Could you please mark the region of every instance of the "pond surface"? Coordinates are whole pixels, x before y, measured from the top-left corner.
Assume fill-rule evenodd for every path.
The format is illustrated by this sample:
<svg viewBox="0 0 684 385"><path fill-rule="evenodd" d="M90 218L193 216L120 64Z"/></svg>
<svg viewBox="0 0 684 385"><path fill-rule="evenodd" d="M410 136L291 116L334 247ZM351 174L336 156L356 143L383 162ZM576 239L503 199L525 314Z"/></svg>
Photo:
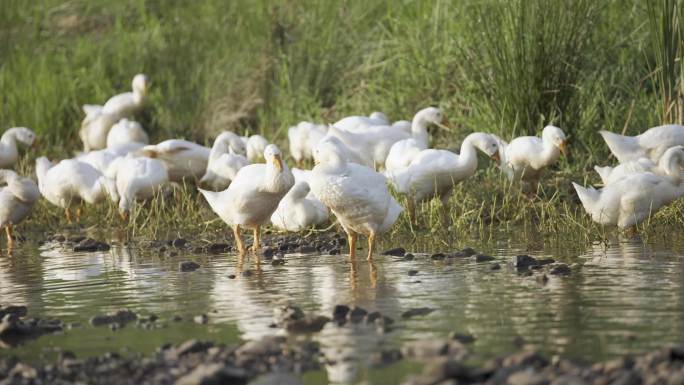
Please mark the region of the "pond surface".
<svg viewBox="0 0 684 385"><path fill-rule="evenodd" d="M400 244L408 249L426 252L450 251L467 245L498 259L492 262L476 263L472 258L435 261L427 254L417 254L412 261L378 255L372 264L361 258L351 265L345 255L286 255L286 265L274 266L267 260L257 264L255 256L240 260L232 254L200 255L187 251L175 256L162 255L146 247L120 246L115 242L108 252L76 253L57 243L36 244L29 241L19 246L11 258L4 251L0 259L0 304L27 305L31 317L55 318L84 325L57 335L47 335L14 348L0 348L0 355L16 355L34 361L54 356L55 346L74 351L80 358L109 351L149 353L165 342L177 343L193 337L231 343L284 332L272 327L274 307L287 300L310 312L329 315L336 304L358 305L370 311L376 310L396 320L394 330L384 335L367 326L337 326L330 324L311 338L319 343L326 359L337 362L319 373L305 374L305 383L355 383L364 379L372 383L399 383L407 374L420 368L407 360L386 369L370 369L367 363L373 353L417 339L445 337L451 331L470 334L476 338L471 350L484 358L517 350L516 342L535 346L547 353L589 360L598 360L660 348L667 343L684 341L684 239L664 232L655 240L629 239L590 244L585 241L563 241L560 235L552 238L512 231L499 233L485 239L459 239L457 245L422 237L414 244ZM126 307L142 314L155 313L166 327L147 331L131 325L115 332L106 328L87 325L91 316ZM575 265L571 276L551 277L544 285L534 276L520 275L506 263L511 257L522 253ZM421 307L434 308L433 313L404 320L400 316L406 310ZM189 260L197 261L202 267L194 272L179 272L178 263ZM205 312L210 317L207 325L192 323L192 317ZM169 319L178 314L185 320L176 323ZM493 262L502 265L500 270L491 270ZM408 270L417 270L418 274L409 277Z"/></svg>

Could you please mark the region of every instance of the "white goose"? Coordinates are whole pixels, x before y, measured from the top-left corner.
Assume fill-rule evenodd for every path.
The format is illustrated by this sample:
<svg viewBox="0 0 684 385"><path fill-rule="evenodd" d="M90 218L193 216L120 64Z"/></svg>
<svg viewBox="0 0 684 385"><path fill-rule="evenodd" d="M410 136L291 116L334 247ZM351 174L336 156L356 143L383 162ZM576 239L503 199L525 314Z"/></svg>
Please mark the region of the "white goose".
<svg viewBox="0 0 684 385"><path fill-rule="evenodd" d="M170 139L154 145L149 145L144 147L136 153L140 155L159 159L165 163L168 173L169 180L173 182L181 182L185 179L198 180L205 174L207 167L210 153L210 149L206 147L186 140L176 139Z"/></svg>
<svg viewBox="0 0 684 385"><path fill-rule="evenodd" d="M269 144L264 151L265 164L252 164L242 168L227 189L221 192L215 192L199 189L215 213L226 223L233 228L236 243L240 254L245 254L245 248L240 232L241 227L252 229L254 233L253 249L255 253L259 251L260 235L259 237L260 226L269 221L279 202L294 184L294 178L287 165L282 159L281 153L277 145Z"/></svg>
<svg viewBox="0 0 684 385"><path fill-rule="evenodd" d="M0 190L0 227L4 227L7 235L8 246L11 248L13 244L13 227L21 222L28 216L37 200L40 198L40 193L35 183L31 179L20 176L13 171L9 170L0 170L0 185L4 185Z"/></svg>
<svg viewBox="0 0 684 385"><path fill-rule="evenodd" d="M149 137L142 127L141 123L124 118L112 126L107 136L106 143L106 147L109 148L131 143L149 144Z"/></svg>
<svg viewBox="0 0 684 385"><path fill-rule="evenodd" d="M132 92L128 92L116 95L107 100L103 106L95 105L83 105L83 110L86 115L81 125L79 136L83 142L85 151L89 151L93 149L101 149L106 147L107 136L111 127L121 119L132 115L144 106L149 81L146 75L142 74L138 74L134 76L132 83Z"/></svg>
<svg viewBox="0 0 684 385"><path fill-rule="evenodd" d="M456 154L450 151L444 150L429 149L421 151L411 162L408 167L397 171L388 172L387 175L400 194L406 194L409 198L409 214L412 220L415 220L415 204L429 200L437 196L445 202L450 196L455 184L472 176L476 172L478 164L476 151L479 150L498 162L499 148L496 139L488 134L479 132L468 135L464 140L461 146L460 154Z"/></svg>
<svg viewBox="0 0 684 385"><path fill-rule="evenodd" d="M246 150L247 159L253 163L257 162L261 160L264 153L265 149L269 144L267 139L260 135L252 135L248 137L242 137L243 143L245 144Z"/></svg>
<svg viewBox="0 0 684 385"><path fill-rule="evenodd" d="M350 258L354 258L356 250L356 241L359 234L368 236L368 259L372 259L376 236L389 230L396 221L401 212L402 208L390 194L386 184L386 178L382 175L367 167L349 162L335 142L326 141L319 144L314 155L317 164L312 171L309 182L314 193L335 215L349 237L349 250Z"/></svg>
<svg viewBox="0 0 684 385"><path fill-rule="evenodd" d="M147 200L153 198L162 187L169 181L168 174L165 164L161 160L144 157L135 157L131 154L117 159L112 166L116 179L116 189L120 197L119 204L119 212L124 219L128 220L130 211L138 201Z"/></svg>
<svg viewBox="0 0 684 385"><path fill-rule="evenodd" d="M114 202L119 201L114 180L107 178L89 164L73 159L66 159L53 166L51 162L45 157L41 157L36 160L36 172L38 179L38 186L41 193L49 202L65 210L66 219L71 222L70 208L72 204L82 202L94 204L104 200L107 196ZM78 206L76 216L79 221L82 207Z"/></svg>
<svg viewBox="0 0 684 385"><path fill-rule="evenodd" d="M239 136L231 132L226 131L217 136L210 152L207 168L205 174L200 181L200 185L207 185L216 191L225 189L235 177L240 169L250 163L245 156L246 151L244 143Z"/></svg>
<svg viewBox="0 0 684 385"><path fill-rule="evenodd" d="M639 135L635 136L626 136L617 134L603 130L599 131L601 135L613 154L620 163L636 160L640 158L648 158L656 163L668 148L679 145L684 145L684 126L672 124L654 127Z"/></svg>
<svg viewBox="0 0 684 385"><path fill-rule="evenodd" d="M22 143L28 146L35 146L37 143L35 133L30 129L23 127L14 127L5 131L0 139L0 168L8 168L13 166L17 161L19 157L19 153L17 147L17 142Z"/></svg>
<svg viewBox="0 0 684 385"><path fill-rule="evenodd" d="M277 228L282 230L294 232L301 231L308 228L325 223L328 219L329 215L327 208L317 199L313 199L307 198L311 191L308 182L302 181L296 183L280 201L277 208L271 217L271 223Z"/></svg>
<svg viewBox="0 0 684 385"><path fill-rule="evenodd" d="M100 150L96 150L82 153L77 156L76 160L89 164L108 178L115 179L115 174L110 168L113 161L118 158L141 149L145 144L132 142L134 143L122 144Z"/></svg>
<svg viewBox="0 0 684 385"><path fill-rule="evenodd" d="M542 173L543 169L557 162L561 154L567 154L567 146L566 137L562 130L555 126L549 125L544 128L542 132L542 138L531 136L525 136L516 138L508 143L496 137L499 142L501 163L501 168L510 180L521 180L523 183L523 191L529 194L534 194L538 183Z"/></svg>
<svg viewBox="0 0 684 385"><path fill-rule="evenodd" d="M614 167L608 166L601 167L596 165L594 168L601 178L604 185L609 185L628 175L639 172L651 172L655 174L663 176L672 171L672 162L682 162L684 159L684 146L676 146L668 149L655 164L650 158L642 158L620 164Z"/></svg>
<svg viewBox="0 0 684 385"><path fill-rule="evenodd" d="M443 115L440 109L433 107L428 107L416 113L412 122L411 133L409 134L402 130L398 129L393 129L389 126L370 126L362 133L358 133L342 130L332 125L328 132L328 136L334 136L338 138L354 153L363 160L363 164L369 167L384 166L388 154L393 144L404 139L413 138L427 146L428 138L427 128L429 124L441 125Z"/></svg>
<svg viewBox="0 0 684 385"><path fill-rule="evenodd" d="M300 165L305 159L311 159L314 148L327 133L327 126L316 124L310 122L302 121L295 126L288 128L288 138L290 153L294 160Z"/></svg>
<svg viewBox="0 0 684 385"><path fill-rule="evenodd" d="M684 188L682 168L682 158L672 157L665 170L666 175L659 175L649 172L639 172L630 174L608 185L601 190L597 190L591 187L585 188L573 182L574 187L586 211L595 222L604 225L615 225L623 229L636 225L649 217L662 207L684 195Z"/></svg>
<svg viewBox="0 0 684 385"><path fill-rule="evenodd" d="M354 132L362 131L369 126L386 126L391 124L388 118L384 113L375 111L368 116L350 116L340 119L332 125L342 130Z"/></svg>

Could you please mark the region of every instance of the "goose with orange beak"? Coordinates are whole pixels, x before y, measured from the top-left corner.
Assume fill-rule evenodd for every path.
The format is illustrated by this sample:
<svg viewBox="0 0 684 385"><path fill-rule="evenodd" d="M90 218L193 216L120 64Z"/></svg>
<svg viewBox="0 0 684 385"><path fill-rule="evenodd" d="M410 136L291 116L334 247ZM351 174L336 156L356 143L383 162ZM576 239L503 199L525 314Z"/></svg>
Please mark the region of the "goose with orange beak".
<svg viewBox="0 0 684 385"><path fill-rule="evenodd" d="M509 143L499 139L501 160L501 168L510 180L521 180L524 193L529 196L536 194L537 186L543 170L547 167L557 162L561 154L568 156L567 137L559 127L548 125L543 129L541 138L534 136L526 136L515 138Z"/></svg>
<svg viewBox="0 0 684 385"><path fill-rule="evenodd" d="M260 227L269 221L271 216L278 206L280 201L294 184L294 177L287 165L282 159L281 151L276 145L270 144L265 148L264 157L267 163L252 164L241 168L233 181L225 191L215 192L199 189L215 213L227 224L232 227L234 233L236 246L242 256L246 251L240 230L244 228L251 229L254 235L252 249L254 253L258 253L260 246Z"/></svg>

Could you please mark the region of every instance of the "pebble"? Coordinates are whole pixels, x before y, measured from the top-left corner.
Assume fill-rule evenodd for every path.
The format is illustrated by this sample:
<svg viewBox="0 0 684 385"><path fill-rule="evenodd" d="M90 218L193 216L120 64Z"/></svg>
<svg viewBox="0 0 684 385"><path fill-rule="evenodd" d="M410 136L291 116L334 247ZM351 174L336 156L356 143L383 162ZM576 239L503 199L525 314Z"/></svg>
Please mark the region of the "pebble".
<svg viewBox="0 0 684 385"><path fill-rule="evenodd" d="M549 274L554 275L570 275L572 272L571 268L566 264L562 263L556 264L558 265L553 266L549 272Z"/></svg>
<svg viewBox="0 0 684 385"><path fill-rule="evenodd" d="M357 306L352 306L347 314L347 320L353 323L358 323L362 321L368 313L365 309L362 308Z"/></svg>
<svg viewBox="0 0 684 385"><path fill-rule="evenodd" d="M524 270L528 269L533 266L539 266L539 261L535 258L528 255L518 255L513 258L512 263L514 267L520 270Z"/></svg>
<svg viewBox="0 0 684 385"><path fill-rule="evenodd" d="M194 271L201 267L199 264L193 261L185 261L179 263L179 271L184 272L189 272Z"/></svg>
<svg viewBox="0 0 684 385"><path fill-rule="evenodd" d="M117 323L120 325L124 325L129 322L135 321L138 317L136 313L128 309L123 309L102 315L97 315L92 317L89 322L93 326L100 326L112 324Z"/></svg>
<svg viewBox="0 0 684 385"><path fill-rule="evenodd" d="M206 314L201 314L194 317L193 316L193 321L198 324L207 324L209 319L208 315Z"/></svg>
<svg viewBox="0 0 684 385"><path fill-rule="evenodd" d="M410 276L414 276L418 274L418 270L408 270L407 275Z"/></svg>
<svg viewBox="0 0 684 385"><path fill-rule="evenodd" d="M478 253L473 249L469 247L468 247L461 250L450 253L449 256L451 258L461 258L470 257Z"/></svg>
<svg viewBox="0 0 684 385"><path fill-rule="evenodd" d="M406 261L411 261L415 259L415 256L413 254L409 253L408 253L404 255L403 259Z"/></svg>
<svg viewBox="0 0 684 385"><path fill-rule="evenodd" d="M385 251L381 253L381 255L394 256L401 257L405 256L406 252L405 248L400 247L396 247L398 248L393 248Z"/></svg>
<svg viewBox="0 0 684 385"><path fill-rule="evenodd" d="M401 317L405 319L410 318L416 316L423 316L432 313L435 309L424 307L420 307L422 308L416 308L410 309L402 313Z"/></svg>
<svg viewBox="0 0 684 385"><path fill-rule="evenodd" d="M201 364L196 367L189 373L177 379L174 385L189 385L232 384L247 384L247 375L244 370L220 363L211 363L209 364Z"/></svg>
<svg viewBox="0 0 684 385"><path fill-rule="evenodd" d="M436 253L434 254L433 254L429 257L433 260L444 260L446 257L446 255L442 253Z"/></svg>
<svg viewBox="0 0 684 385"><path fill-rule="evenodd" d="M319 332L329 321L330 323L330 318L323 316L309 316L307 315L300 319L292 320L285 321L285 330L290 333L312 333Z"/></svg>
<svg viewBox="0 0 684 385"><path fill-rule="evenodd" d="M334 321L343 323L346 322L347 316L348 312L349 314L350 309L347 305L339 304L334 307L332 316Z"/></svg>
<svg viewBox="0 0 684 385"><path fill-rule="evenodd" d="M188 241L186 239L182 238L179 238L172 240L169 244L174 247L177 248L184 248L188 243Z"/></svg>
<svg viewBox="0 0 684 385"><path fill-rule="evenodd" d="M228 252L231 250L231 246L229 244L223 243L212 243L206 247L206 251L211 254L215 254Z"/></svg>
<svg viewBox="0 0 684 385"><path fill-rule="evenodd" d="M498 263L494 263L490 266L490 270L495 271L495 270L499 270L501 269L501 265Z"/></svg>
<svg viewBox="0 0 684 385"><path fill-rule="evenodd" d="M455 340L465 344L469 344L474 342L475 341L475 337L470 334L465 334L461 333L451 332L448 337L451 340Z"/></svg>
<svg viewBox="0 0 684 385"><path fill-rule="evenodd" d="M73 248L73 252L88 252L103 251L107 251L110 249L110 245L106 243L98 241L94 239L90 238L84 238L85 239L80 240Z"/></svg>

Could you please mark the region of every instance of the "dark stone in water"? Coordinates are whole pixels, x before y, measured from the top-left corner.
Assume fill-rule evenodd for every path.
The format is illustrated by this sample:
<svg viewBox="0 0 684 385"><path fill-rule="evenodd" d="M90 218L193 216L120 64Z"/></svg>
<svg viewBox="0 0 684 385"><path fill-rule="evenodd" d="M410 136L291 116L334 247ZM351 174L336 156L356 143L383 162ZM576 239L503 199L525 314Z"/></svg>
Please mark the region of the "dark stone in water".
<svg viewBox="0 0 684 385"><path fill-rule="evenodd" d="M478 253L473 249L469 247L468 247L459 251L453 252L448 255L448 257L453 258L461 258L470 257Z"/></svg>
<svg viewBox="0 0 684 385"><path fill-rule="evenodd" d="M302 245L298 248L298 252L303 254L307 254L316 252L317 251L315 247L311 245Z"/></svg>
<svg viewBox="0 0 684 385"><path fill-rule="evenodd" d="M357 306L353 306L350 310L347 315L347 320L353 323L358 323L362 321L368 313L365 309L362 308Z"/></svg>
<svg viewBox="0 0 684 385"><path fill-rule="evenodd" d="M67 242L72 243L78 243L88 238L84 236L73 236L68 238L67 237Z"/></svg>
<svg viewBox="0 0 684 385"><path fill-rule="evenodd" d="M106 243L95 240L91 238L86 238L77 243L79 244L74 246L73 251L76 252L87 252L104 251L108 251L111 247Z"/></svg>
<svg viewBox="0 0 684 385"><path fill-rule="evenodd" d="M403 357L402 353L397 349L392 349L388 350L383 350L379 352L374 353L370 358L370 362L371 366L376 368L385 366L390 365L401 360Z"/></svg>
<svg viewBox="0 0 684 385"><path fill-rule="evenodd" d="M252 271L248 269L248 270L243 271L241 274L242 277L251 277L253 275Z"/></svg>
<svg viewBox="0 0 684 385"><path fill-rule="evenodd" d="M388 326L394 323L394 320L391 318L383 315L379 312L377 311L373 311L375 312L368 313L365 318L365 322L369 324L375 324L378 326Z"/></svg>
<svg viewBox="0 0 684 385"><path fill-rule="evenodd" d="M541 274L536 277L536 281L541 285L545 285L548 283L549 279L547 275L545 274Z"/></svg>
<svg viewBox="0 0 684 385"><path fill-rule="evenodd" d="M414 260L415 256L413 254L409 253L408 253L404 255L404 260L406 261L410 261Z"/></svg>
<svg viewBox="0 0 684 385"><path fill-rule="evenodd" d="M490 266L490 270L495 271L495 270L499 270L501 269L501 265L499 263L495 263Z"/></svg>
<svg viewBox="0 0 684 385"><path fill-rule="evenodd" d="M476 262L486 262L494 260L495 258L491 256L482 254L476 254L474 258Z"/></svg>
<svg viewBox="0 0 684 385"><path fill-rule="evenodd" d="M229 274L227 277L230 279L235 279L236 277L236 275L234 274Z"/></svg>
<svg viewBox="0 0 684 385"><path fill-rule="evenodd" d="M394 256L401 257L405 255L406 254L406 250L405 249L401 247L396 247L398 248L393 248L385 251L381 253L381 255Z"/></svg>
<svg viewBox="0 0 684 385"><path fill-rule="evenodd" d="M207 324L209 319L208 315L206 314L201 314L194 317L193 316L193 321L198 324Z"/></svg>
<svg viewBox="0 0 684 385"><path fill-rule="evenodd" d="M571 268L566 264L561 263L551 268L550 272L549 270L549 274L554 275L570 275L572 272Z"/></svg>
<svg viewBox="0 0 684 385"><path fill-rule="evenodd" d="M63 326L60 320L50 320L34 319L20 320L18 316L8 312L2 319L0 323L0 341L8 344L12 346L16 345L26 339L36 338L44 334L57 332L63 330Z"/></svg>
<svg viewBox="0 0 684 385"><path fill-rule="evenodd" d="M117 323L121 325L124 325L129 322L134 321L138 318L137 314L128 309L123 309L115 312L110 313L103 315L99 315L93 316L90 320L90 324L93 326L99 326Z"/></svg>
<svg viewBox="0 0 684 385"><path fill-rule="evenodd" d="M414 276L418 274L418 270L408 270L407 275L410 276Z"/></svg>
<svg viewBox="0 0 684 385"><path fill-rule="evenodd" d="M285 321L285 330L291 333L312 333L319 332L329 321L330 323L330 318L323 316L306 316L300 319L290 320Z"/></svg>
<svg viewBox="0 0 684 385"><path fill-rule="evenodd" d="M179 264L179 271L184 272L189 272L197 270L200 266L199 264L193 261L185 261L180 263Z"/></svg>
<svg viewBox="0 0 684 385"><path fill-rule="evenodd" d="M4 318L6 314L11 314L16 316L17 317L23 317L27 315L28 310L26 306L20 305L9 305L4 307L0 306L0 319Z"/></svg>
<svg viewBox="0 0 684 385"><path fill-rule="evenodd" d="M174 315L171 317L171 321L174 322L179 322L183 320L183 317L179 315Z"/></svg>
<svg viewBox="0 0 684 385"><path fill-rule="evenodd" d="M278 249L268 246L266 246L262 248L262 254L264 257L265 258L271 258L275 255L278 250Z"/></svg>
<svg viewBox="0 0 684 385"><path fill-rule="evenodd" d="M554 263L556 261L552 258L540 258L542 259L538 259L537 261L540 266L542 266Z"/></svg>
<svg viewBox="0 0 684 385"><path fill-rule="evenodd" d="M535 258L528 255L519 255L514 257L512 262L514 267L515 267L520 270L528 269L532 266L537 266L539 265L539 261Z"/></svg>
<svg viewBox="0 0 684 385"><path fill-rule="evenodd" d="M434 254L433 254L429 257L433 260L444 260L446 257L446 255L442 253L436 253Z"/></svg>
<svg viewBox="0 0 684 385"><path fill-rule="evenodd" d="M231 246L229 244L223 243L213 243L208 246L207 247L207 252L214 254L217 253L222 253L227 252L231 250Z"/></svg>
<svg viewBox="0 0 684 385"><path fill-rule="evenodd" d="M176 238L178 239L175 239L170 242L170 246L172 246L176 248L184 248L188 243L189 242L185 239L181 238Z"/></svg>
<svg viewBox="0 0 684 385"><path fill-rule="evenodd" d="M278 325L284 325L286 322L291 321L300 320L305 318L305 313L298 306L287 304L288 305L281 306L274 308L273 313L274 322Z"/></svg>
<svg viewBox="0 0 684 385"><path fill-rule="evenodd" d="M450 340L455 340L465 344L469 344L474 342L475 341L475 337L470 334L465 334L461 333L451 332L448 336Z"/></svg>
<svg viewBox="0 0 684 385"><path fill-rule="evenodd" d="M339 304L334 307L333 312L333 320L334 320L338 322L342 322L346 321L347 314L349 313L350 309L347 305Z"/></svg>
<svg viewBox="0 0 684 385"><path fill-rule="evenodd" d="M339 255L340 253L340 249L338 248L334 249L332 249L327 251L328 254L331 255Z"/></svg>
<svg viewBox="0 0 684 385"><path fill-rule="evenodd" d="M401 317L405 319L410 318L416 316L421 316L426 315L432 313L435 309L424 307L420 307L422 308L418 308L410 309L402 313Z"/></svg>
<svg viewBox="0 0 684 385"><path fill-rule="evenodd" d="M280 258L274 258L271 263L272 266L280 266L285 265L285 258L284 260L281 256Z"/></svg>

